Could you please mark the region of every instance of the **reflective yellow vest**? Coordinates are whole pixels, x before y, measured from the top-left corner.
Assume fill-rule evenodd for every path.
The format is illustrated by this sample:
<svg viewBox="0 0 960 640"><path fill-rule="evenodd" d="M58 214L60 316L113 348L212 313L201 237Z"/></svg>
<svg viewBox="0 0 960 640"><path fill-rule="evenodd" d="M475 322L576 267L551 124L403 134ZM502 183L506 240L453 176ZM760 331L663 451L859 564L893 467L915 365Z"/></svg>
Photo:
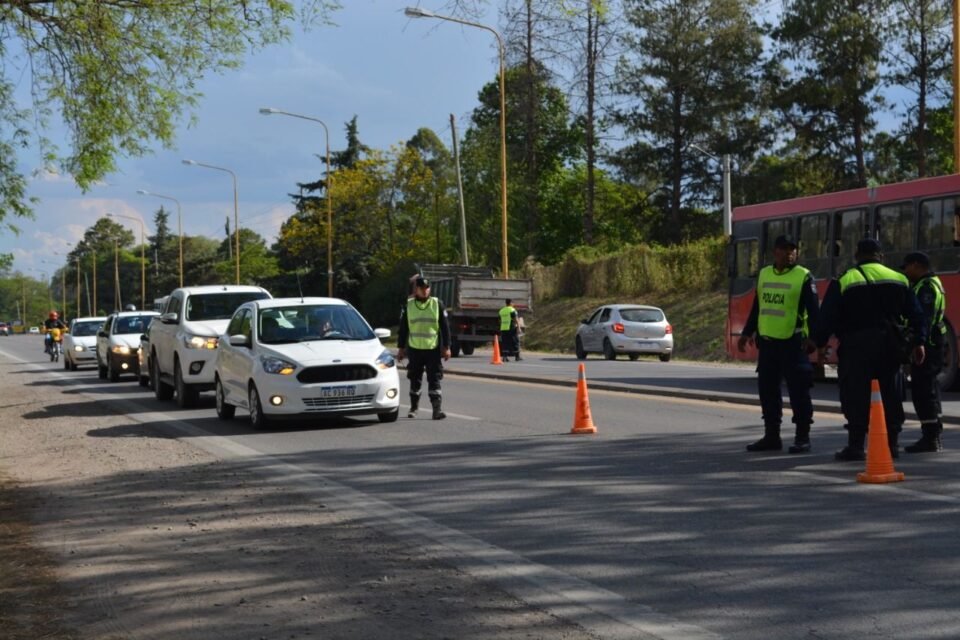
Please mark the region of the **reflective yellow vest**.
<svg viewBox="0 0 960 640"><path fill-rule="evenodd" d="M943 321L944 316L945 296L942 283L938 277L934 276L925 276L919 280L913 287L915 294L918 294L925 280L929 280L932 285L935 292L934 311L928 333L929 336L928 341L932 345L935 333L946 334L946 327Z"/></svg>
<svg viewBox="0 0 960 640"><path fill-rule="evenodd" d="M799 329L806 335L805 310L801 311L800 304L803 285L809 273L807 269L801 266L795 266L782 273L777 273L772 265L762 268L758 278L757 292L759 307L758 329L760 336L778 339L786 339L792 337ZM798 328L798 314L804 319Z"/></svg>
<svg viewBox="0 0 960 640"><path fill-rule="evenodd" d="M507 331L511 329L512 320L511 315L516 313L516 309L512 306L504 306L498 312L500 319L500 331Z"/></svg>
<svg viewBox="0 0 960 640"><path fill-rule="evenodd" d="M408 346L415 349L424 350L435 349L439 343L439 300L435 297L431 297L422 303L415 298L409 298L407 306L407 319L409 331Z"/></svg>

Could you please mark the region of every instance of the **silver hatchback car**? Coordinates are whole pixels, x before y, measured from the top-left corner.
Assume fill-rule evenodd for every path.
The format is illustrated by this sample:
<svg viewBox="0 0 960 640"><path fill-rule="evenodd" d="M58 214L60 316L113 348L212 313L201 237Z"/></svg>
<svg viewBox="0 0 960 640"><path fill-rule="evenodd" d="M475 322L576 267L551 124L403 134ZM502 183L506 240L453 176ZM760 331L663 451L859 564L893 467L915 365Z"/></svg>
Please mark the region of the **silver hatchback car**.
<svg viewBox="0 0 960 640"><path fill-rule="evenodd" d="M672 328L661 309L653 306L622 304L604 305L595 310L588 319L582 320L576 334L575 352L578 359L585 359L588 353L602 353L607 360L614 360L620 352L627 354L632 361L644 354L657 355L662 362L670 361L674 347L674 341Z"/></svg>

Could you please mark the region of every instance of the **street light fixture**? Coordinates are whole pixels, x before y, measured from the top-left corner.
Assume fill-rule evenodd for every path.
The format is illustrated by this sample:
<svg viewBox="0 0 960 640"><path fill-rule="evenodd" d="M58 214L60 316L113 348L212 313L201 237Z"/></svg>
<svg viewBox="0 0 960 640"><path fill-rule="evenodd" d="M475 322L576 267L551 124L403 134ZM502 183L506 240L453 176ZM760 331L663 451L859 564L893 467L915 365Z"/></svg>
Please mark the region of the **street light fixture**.
<svg viewBox="0 0 960 640"><path fill-rule="evenodd" d="M142 219L136 217L112 213L106 213L107 216L111 217L124 218L129 220L133 220L139 223L141 228L141 292L142 296L141 309L147 309L146 302L145 271L146 260L145 262L145 225Z"/></svg>
<svg viewBox="0 0 960 640"><path fill-rule="evenodd" d="M260 113L264 115L279 114L311 121L319 123L323 128L325 133L326 147L327 180L326 189L327 213L327 252L328 262L327 266L328 284L328 297L333 297L333 276L332 239L332 177L329 130L326 124L318 118L287 112L279 109L266 107L258 109Z"/></svg>
<svg viewBox="0 0 960 640"><path fill-rule="evenodd" d="M179 239L178 246L179 256L178 260L179 276L179 286L183 288L183 239L181 206L179 200L173 197L152 192L141 189L136 192L141 195L146 195L168 200L175 202L178 214L178 233Z"/></svg>
<svg viewBox="0 0 960 640"><path fill-rule="evenodd" d="M731 162L730 154L725 154L720 158L699 146L693 143L688 146L693 149L720 163L722 167L723 187L723 220L724 234L726 238L730 238L732 231L731 187L730 186Z"/></svg>
<svg viewBox="0 0 960 640"><path fill-rule="evenodd" d="M223 167L202 163L188 159L183 159L183 164L194 166L198 166L225 172L231 175L233 182L234 208L235 236L235 252L236 264L235 268L236 280L236 284L240 285L240 248L239 225L238 206L237 183L237 178L234 172L229 169Z"/></svg>
<svg viewBox="0 0 960 640"><path fill-rule="evenodd" d="M499 55L500 130L501 162L501 207L502 217L501 224L502 246L502 274L504 278L509 278L508 264L507 213L507 170L506 147L505 94L505 49L502 37L495 29L485 25L435 13L418 7L407 7L404 12L407 17L414 18L430 18L448 21L485 30L493 34L497 39Z"/></svg>

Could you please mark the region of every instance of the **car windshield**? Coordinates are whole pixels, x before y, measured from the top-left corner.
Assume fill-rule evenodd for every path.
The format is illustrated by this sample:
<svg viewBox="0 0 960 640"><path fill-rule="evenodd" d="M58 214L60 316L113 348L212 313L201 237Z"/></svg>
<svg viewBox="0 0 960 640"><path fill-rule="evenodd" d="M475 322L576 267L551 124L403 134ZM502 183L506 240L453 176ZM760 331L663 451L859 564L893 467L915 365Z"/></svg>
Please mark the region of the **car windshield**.
<svg viewBox="0 0 960 640"><path fill-rule="evenodd" d="M87 321L83 322L75 322L71 330L71 334L76 337L94 336L102 325L102 321Z"/></svg>
<svg viewBox="0 0 960 640"><path fill-rule="evenodd" d="M139 334L144 333L152 317L144 316L128 316L124 317L119 317L115 320L114 325L112 330L113 334Z"/></svg>
<svg viewBox="0 0 960 640"><path fill-rule="evenodd" d="M252 291L250 292L241 292L198 294L191 295L187 301L186 320L193 321L228 320L240 305L250 301L270 298L267 293L260 291Z"/></svg>
<svg viewBox="0 0 960 640"><path fill-rule="evenodd" d="M362 341L374 339L375 335L361 315L353 307L342 305L297 305L286 307L275 307L262 310L259 317L258 326L259 342L267 344L275 344L324 340L345 340Z"/></svg>
<svg viewBox="0 0 960 640"><path fill-rule="evenodd" d="M620 316L624 321L646 323L652 323L664 321L664 315L662 311L658 309L652 309L633 308L629 309L620 309Z"/></svg>

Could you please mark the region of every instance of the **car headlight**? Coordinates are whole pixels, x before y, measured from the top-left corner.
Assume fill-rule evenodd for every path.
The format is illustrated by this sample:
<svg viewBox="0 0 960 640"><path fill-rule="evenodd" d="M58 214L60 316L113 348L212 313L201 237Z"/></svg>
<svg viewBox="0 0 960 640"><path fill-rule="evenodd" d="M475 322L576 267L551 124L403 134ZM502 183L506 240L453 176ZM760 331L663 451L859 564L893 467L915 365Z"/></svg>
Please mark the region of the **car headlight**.
<svg viewBox="0 0 960 640"><path fill-rule="evenodd" d="M263 356L260 359L265 372L270 374L285 375L291 375L296 369L296 365L292 363L279 358Z"/></svg>
<svg viewBox="0 0 960 640"><path fill-rule="evenodd" d="M85 350L85 347L81 344L78 344L74 345L73 350L77 352L81 352Z"/></svg>
<svg viewBox="0 0 960 640"><path fill-rule="evenodd" d="M115 345L111 347L111 351L116 354L125 355L129 355L131 352L131 347L124 345Z"/></svg>
<svg viewBox="0 0 960 640"><path fill-rule="evenodd" d="M396 366L395 358L390 351L384 350L378 357L375 362L378 368L383 369L388 369Z"/></svg>
<svg viewBox="0 0 960 640"><path fill-rule="evenodd" d="M183 339L186 348L191 349L207 349L212 350L217 348L218 342L218 338L192 335L185 335Z"/></svg>

